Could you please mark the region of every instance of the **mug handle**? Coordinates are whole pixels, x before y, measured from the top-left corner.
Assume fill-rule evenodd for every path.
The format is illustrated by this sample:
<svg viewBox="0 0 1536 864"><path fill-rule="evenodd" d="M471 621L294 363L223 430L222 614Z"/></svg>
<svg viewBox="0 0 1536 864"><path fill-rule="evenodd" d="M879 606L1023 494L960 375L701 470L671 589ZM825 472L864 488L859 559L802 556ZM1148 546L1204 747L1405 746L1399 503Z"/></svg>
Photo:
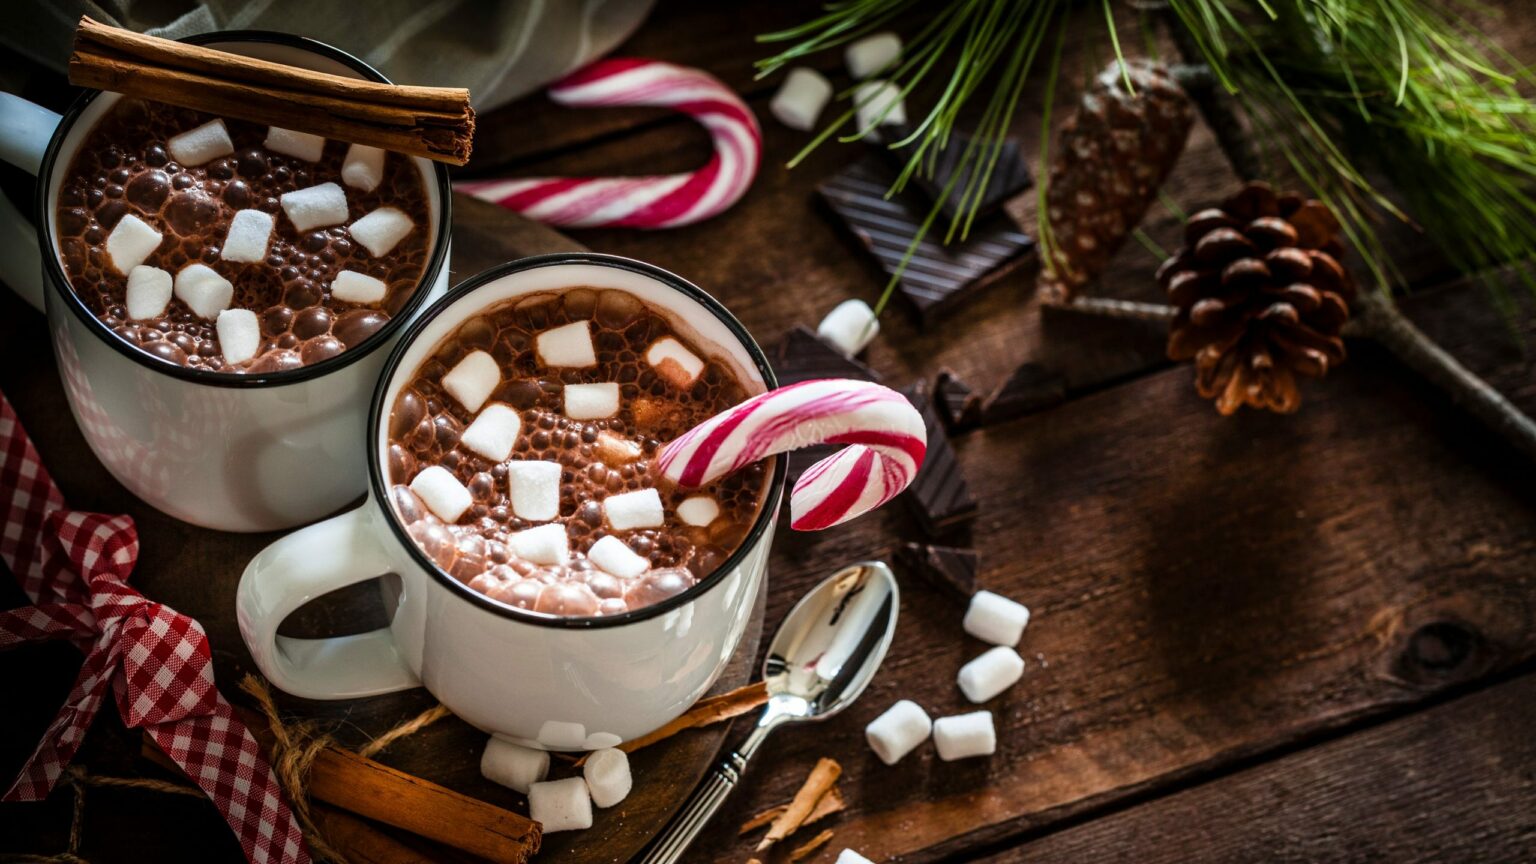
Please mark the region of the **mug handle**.
<svg viewBox="0 0 1536 864"><path fill-rule="evenodd" d="M31 224L5 195L0 194L0 280L9 285L24 299L41 312L44 308L42 265L36 232ZM44 153L61 119L61 115L9 93L0 92L0 159L37 176Z"/></svg>
<svg viewBox="0 0 1536 864"><path fill-rule="evenodd" d="M278 688L293 695L314 699L347 699L381 694L419 687L422 683L400 655L388 627L352 636L311 639L278 636L277 630L282 621L302 605L325 593L398 570L395 562L382 542L368 502L356 509L286 535L265 548L246 567L237 590L236 607L239 629L260 671Z"/></svg>

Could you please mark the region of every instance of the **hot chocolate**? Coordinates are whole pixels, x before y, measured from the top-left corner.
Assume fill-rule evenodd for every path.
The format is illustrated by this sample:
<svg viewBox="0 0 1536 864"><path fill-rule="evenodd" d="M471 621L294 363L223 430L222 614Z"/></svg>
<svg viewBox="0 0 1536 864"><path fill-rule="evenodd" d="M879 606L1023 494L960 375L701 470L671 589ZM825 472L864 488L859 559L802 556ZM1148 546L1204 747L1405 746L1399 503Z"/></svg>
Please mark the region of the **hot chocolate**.
<svg viewBox="0 0 1536 864"><path fill-rule="evenodd" d="M57 222L60 258L73 290L96 316L127 342L167 362L216 372L265 373L294 369L333 357L378 331L413 296L431 252L427 195L421 174L407 156L125 97L92 129L62 181L58 195Z"/></svg>
<svg viewBox="0 0 1536 864"><path fill-rule="evenodd" d="M460 325L416 371L390 410L387 475L396 512L417 544L443 571L494 599L523 609L555 615L599 617L641 608L682 592L720 566L745 539L760 511L771 463L755 464L698 489L681 490L654 475L650 466L661 445L750 395L726 358L690 338L663 313L624 291L580 288L537 294L488 308Z"/></svg>

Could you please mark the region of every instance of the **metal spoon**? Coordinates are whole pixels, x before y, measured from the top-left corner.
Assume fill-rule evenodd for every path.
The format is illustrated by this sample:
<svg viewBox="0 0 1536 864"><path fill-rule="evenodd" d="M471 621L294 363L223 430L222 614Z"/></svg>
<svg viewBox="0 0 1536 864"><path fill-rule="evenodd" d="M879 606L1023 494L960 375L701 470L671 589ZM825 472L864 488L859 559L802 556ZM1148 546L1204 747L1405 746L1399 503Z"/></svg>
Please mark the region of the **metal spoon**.
<svg viewBox="0 0 1536 864"><path fill-rule="evenodd" d="M900 597L894 576L883 562L867 561L844 568L818 585L791 609L775 636L763 666L769 699L755 728L742 745L711 773L642 859L642 864L671 864L678 861L738 783L750 759L774 729L786 723L824 719L841 711L861 694L882 662L895 632Z"/></svg>

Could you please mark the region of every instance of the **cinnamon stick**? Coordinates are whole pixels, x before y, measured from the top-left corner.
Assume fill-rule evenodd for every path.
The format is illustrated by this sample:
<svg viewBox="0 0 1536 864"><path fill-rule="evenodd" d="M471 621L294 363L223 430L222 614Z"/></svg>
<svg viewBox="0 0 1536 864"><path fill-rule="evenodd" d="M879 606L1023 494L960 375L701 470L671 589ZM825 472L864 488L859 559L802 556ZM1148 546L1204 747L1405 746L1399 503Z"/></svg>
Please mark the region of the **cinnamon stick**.
<svg viewBox="0 0 1536 864"><path fill-rule="evenodd" d="M619 744L616 748L627 753L649 746L686 730L703 727L734 718L766 703L767 699L766 682L759 681L716 696L703 699L673 721L648 734ZM578 768L586 762L585 754L573 764Z"/></svg>
<svg viewBox="0 0 1536 864"><path fill-rule="evenodd" d="M540 847L541 833L539 824L525 817L389 767L336 746L329 746L316 757L308 776L308 790L312 799L494 861L526 862ZM242 719L262 743L270 748L270 739L262 716L238 709ZM144 737L143 753L157 763L174 765L158 749L152 739Z"/></svg>
<svg viewBox="0 0 1536 864"><path fill-rule="evenodd" d="M803 824L818 803L840 776L841 768L837 761L821 757L784 812L774 820L767 833L754 850L762 852L791 834Z"/></svg>
<svg viewBox="0 0 1536 864"><path fill-rule="evenodd" d="M843 811L847 806L838 786L834 784L817 803L800 827L804 827L817 823L826 817ZM743 835L770 824L787 810L789 805L785 803L760 812L743 823L738 830L738 835Z"/></svg>
<svg viewBox="0 0 1536 864"><path fill-rule="evenodd" d="M792 850L788 860L793 864L809 857L830 841L834 835L833 829L826 829L821 832L804 844Z"/></svg>
<svg viewBox="0 0 1536 864"><path fill-rule="evenodd" d="M111 91L222 116L271 125L460 165L469 161L475 118L466 89L392 85L324 73L119 29L81 17L69 63L69 80L75 85Z"/></svg>

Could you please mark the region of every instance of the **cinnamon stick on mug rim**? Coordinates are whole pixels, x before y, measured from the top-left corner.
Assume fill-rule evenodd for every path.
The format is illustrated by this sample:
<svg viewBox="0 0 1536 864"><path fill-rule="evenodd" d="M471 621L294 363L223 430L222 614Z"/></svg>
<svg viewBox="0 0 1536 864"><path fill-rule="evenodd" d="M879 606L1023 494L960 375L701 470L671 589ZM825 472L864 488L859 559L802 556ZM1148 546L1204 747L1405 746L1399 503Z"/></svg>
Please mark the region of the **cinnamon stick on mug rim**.
<svg viewBox="0 0 1536 864"><path fill-rule="evenodd" d="M467 89L393 85L324 73L111 27L82 16L68 66L70 83L250 122L261 123L458 165L467 163L473 146L474 116Z"/></svg>

